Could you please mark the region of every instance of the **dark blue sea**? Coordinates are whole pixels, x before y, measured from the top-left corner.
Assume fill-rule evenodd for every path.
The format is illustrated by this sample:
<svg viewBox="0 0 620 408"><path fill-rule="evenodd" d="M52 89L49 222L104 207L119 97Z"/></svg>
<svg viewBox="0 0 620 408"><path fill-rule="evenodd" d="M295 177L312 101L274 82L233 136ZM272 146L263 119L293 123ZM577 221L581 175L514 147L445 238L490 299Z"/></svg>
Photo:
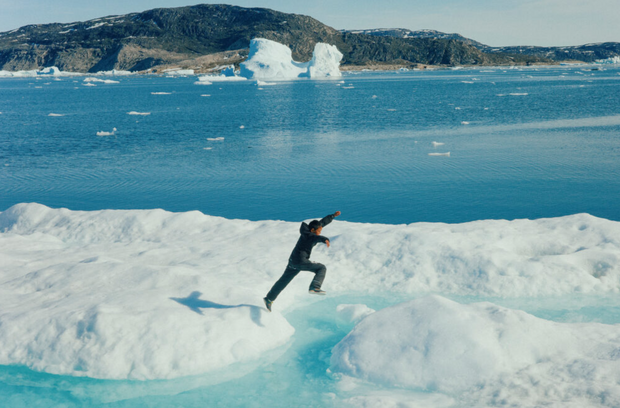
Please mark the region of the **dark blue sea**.
<svg viewBox="0 0 620 408"><path fill-rule="evenodd" d="M398 224L423 221L456 223L474 220L554 217L583 212L620 221L620 67L560 66L516 69L495 68L429 71L345 73L339 80L303 80L280 82L272 86L257 86L256 81L230 82L196 85L196 77L125 76L111 78L119 83L92 82L97 86L85 86L84 77L0 79L0 211L23 201L76 210L161 208L172 211L198 210L210 215L254 220L271 219L294 221L320 216L340 209L346 221ZM98 132L114 133L98 137Z"/></svg>

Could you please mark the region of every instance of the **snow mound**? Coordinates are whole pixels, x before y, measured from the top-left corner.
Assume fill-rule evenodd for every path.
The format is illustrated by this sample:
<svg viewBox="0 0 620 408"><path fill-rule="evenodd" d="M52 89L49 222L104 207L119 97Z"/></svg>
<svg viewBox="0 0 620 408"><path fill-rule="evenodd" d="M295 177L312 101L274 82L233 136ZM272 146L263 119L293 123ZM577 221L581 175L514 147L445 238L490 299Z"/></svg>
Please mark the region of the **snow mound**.
<svg viewBox="0 0 620 408"><path fill-rule="evenodd" d="M375 312L376 311L363 304L342 304L338 305L336 309L337 317L340 321L347 323L357 323L367 316Z"/></svg>
<svg viewBox="0 0 620 408"><path fill-rule="evenodd" d="M473 402L479 406L495 405L500 399L505 406L542 406L559 401L581 401L582 406L591 406L593 402L603 402L602 406L618 406L620 399L620 325L607 325L596 323L558 323L540 319L521 311L508 309L489 303L463 305L438 296L429 296L384 309L365 318L332 350L331 371L385 386L433 391L458 396L463 399L466 406Z"/></svg>
<svg viewBox="0 0 620 408"><path fill-rule="evenodd" d="M240 76L250 79L287 79L305 77L311 78L332 77L337 77L341 76L339 68L340 61L343 56L335 46L323 43L317 43L313 52L313 57L309 62L303 63L297 62L292 59L292 51L287 46L271 40L257 38L250 41L250 52L247 60L240 64Z"/></svg>
<svg viewBox="0 0 620 408"><path fill-rule="evenodd" d="M0 365L17 364L48 373L109 379L143 379L172 378L212 372L237 364L253 364L286 345L294 330L279 312L267 313L256 291L257 282L246 269L247 282L239 286L239 276L230 272L238 267L224 265L217 256L199 267L196 263L200 258L233 244L225 231L230 221L197 213L172 214L160 210L76 212L57 210L34 204L14 206L0 214L1 269L0 276ZM239 221L229 224L236 233L257 228L251 222ZM33 250L46 252L48 260L40 264L26 254Z"/></svg>

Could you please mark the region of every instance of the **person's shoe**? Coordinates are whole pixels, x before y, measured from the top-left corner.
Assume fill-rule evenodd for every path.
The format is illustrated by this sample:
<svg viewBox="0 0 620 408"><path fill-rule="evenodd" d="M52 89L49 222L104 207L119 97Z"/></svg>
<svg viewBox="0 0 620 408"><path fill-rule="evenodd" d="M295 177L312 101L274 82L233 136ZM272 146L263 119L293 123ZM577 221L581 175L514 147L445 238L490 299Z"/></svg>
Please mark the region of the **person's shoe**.
<svg viewBox="0 0 620 408"><path fill-rule="evenodd" d="M268 311L271 312L271 308L273 301L269 300L266 296L265 298L263 298L265 305Z"/></svg>
<svg viewBox="0 0 620 408"><path fill-rule="evenodd" d="M326 295L326 292L322 290L319 288L313 288L309 290L309 294L320 295Z"/></svg>

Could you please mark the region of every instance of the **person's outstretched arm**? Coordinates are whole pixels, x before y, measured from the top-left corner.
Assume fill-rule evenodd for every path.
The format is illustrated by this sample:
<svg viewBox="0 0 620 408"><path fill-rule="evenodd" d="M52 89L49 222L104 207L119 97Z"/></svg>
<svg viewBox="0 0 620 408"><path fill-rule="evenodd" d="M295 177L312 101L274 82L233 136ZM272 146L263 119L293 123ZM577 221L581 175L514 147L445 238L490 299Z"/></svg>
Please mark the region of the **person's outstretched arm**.
<svg viewBox="0 0 620 408"><path fill-rule="evenodd" d="M320 220L321 226L324 227L333 221L333 219L341 214L341 212L339 211L337 211L333 214L329 215L325 217Z"/></svg>

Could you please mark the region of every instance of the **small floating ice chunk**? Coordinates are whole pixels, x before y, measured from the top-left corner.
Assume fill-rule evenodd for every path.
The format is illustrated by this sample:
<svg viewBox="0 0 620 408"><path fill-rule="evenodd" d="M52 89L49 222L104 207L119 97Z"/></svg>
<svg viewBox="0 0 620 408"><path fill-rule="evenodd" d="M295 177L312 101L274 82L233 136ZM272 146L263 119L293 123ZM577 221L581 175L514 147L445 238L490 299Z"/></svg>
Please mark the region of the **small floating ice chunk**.
<svg viewBox="0 0 620 408"><path fill-rule="evenodd" d="M226 139L223 137L217 137L215 138L207 138L208 141L222 141Z"/></svg>
<svg viewBox="0 0 620 408"><path fill-rule="evenodd" d="M428 153L429 156L437 156L450 157L450 152L447 152L443 153Z"/></svg>
<svg viewBox="0 0 620 408"><path fill-rule="evenodd" d="M242 125L238 127L241 129L244 129L245 127L246 126Z"/></svg>
<svg viewBox="0 0 620 408"><path fill-rule="evenodd" d="M276 83L272 82L264 82L266 81L257 80L256 83L257 86L270 86L277 85Z"/></svg>
<svg viewBox="0 0 620 408"><path fill-rule="evenodd" d="M387 111L392 112L396 111L396 109L387 109Z"/></svg>
<svg viewBox="0 0 620 408"><path fill-rule="evenodd" d="M111 132L103 131L99 131L97 132L97 136L110 136L114 135L117 130L117 128L113 128L113 131Z"/></svg>
<svg viewBox="0 0 620 408"><path fill-rule="evenodd" d="M151 92L152 95L169 95L172 93L168 92Z"/></svg>
<svg viewBox="0 0 620 408"><path fill-rule="evenodd" d="M455 107L455 110L460 110L463 108L459 107Z"/></svg>
<svg viewBox="0 0 620 408"><path fill-rule="evenodd" d="M109 84L117 84L120 82L118 81L106 79L101 79L92 77L88 77L83 80L85 82L95 82Z"/></svg>
<svg viewBox="0 0 620 408"><path fill-rule="evenodd" d="M463 83L468 84L472 84L475 82L473 81L461 81Z"/></svg>
<svg viewBox="0 0 620 408"><path fill-rule="evenodd" d="M376 99L377 97L377 95L373 95L372 98L372 99Z"/></svg>
<svg viewBox="0 0 620 408"><path fill-rule="evenodd" d="M511 96L526 96L529 94L527 93L510 93Z"/></svg>
<svg viewBox="0 0 620 408"><path fill-rule="evenodd" d="M206 147L204 148L202 149L204 150L212 150L212 147Z"/></svg>
<svg viewBox="0 0 620 408"><path fill-rule="evenodd" d="M436 147L444 145L446 143L433 141L432 143L433 147L435 147L436 149Z"/></svg>
<svg viewBox="0 0 620 408"><path fill-rule="evenodd" d="M63 114L51 113L47 115L50 117L62 117L66 115Z"/></svg>
<svg viewBox="0 0 620 408"><path fill-rule="evenodd" d="M212 95L208 94L202 94L201 97L209 97Z"/></svg>
<svg viewBox="0 0 620 408"><path fill-rule="evenodd" d="M467 121L462 121L461 124L464 125L468 125L471 123Z"/></svg>
<svg viewBox="0 0 620 408"><path fill-rule="evenodd" d="M90 83L85 83L82 85L86 86L95 87L96 85L92 83L88 82Z"/></svg>
<svg viewBox="0 0 620 408"><path fill-rule="evenodd" d="M126 113L129 115L135 115L146 116L152 114L149 112L141 112L131 111Z"/></svg>
<svg viewBox="0 0 620 408"><path fill-rule="evenodd" d="M343 86L340 88L345 89L354 89L354 86Z"/></svg>
<svg viewBox="0 0 620 408"><path fill-rule="evenodd" d="M204 76L198 77L198 81L194 84L201 85L209 85L214 82L226 82L245 81L248 79L244 77L235 76L217 75L206 75Z"/></svg>

